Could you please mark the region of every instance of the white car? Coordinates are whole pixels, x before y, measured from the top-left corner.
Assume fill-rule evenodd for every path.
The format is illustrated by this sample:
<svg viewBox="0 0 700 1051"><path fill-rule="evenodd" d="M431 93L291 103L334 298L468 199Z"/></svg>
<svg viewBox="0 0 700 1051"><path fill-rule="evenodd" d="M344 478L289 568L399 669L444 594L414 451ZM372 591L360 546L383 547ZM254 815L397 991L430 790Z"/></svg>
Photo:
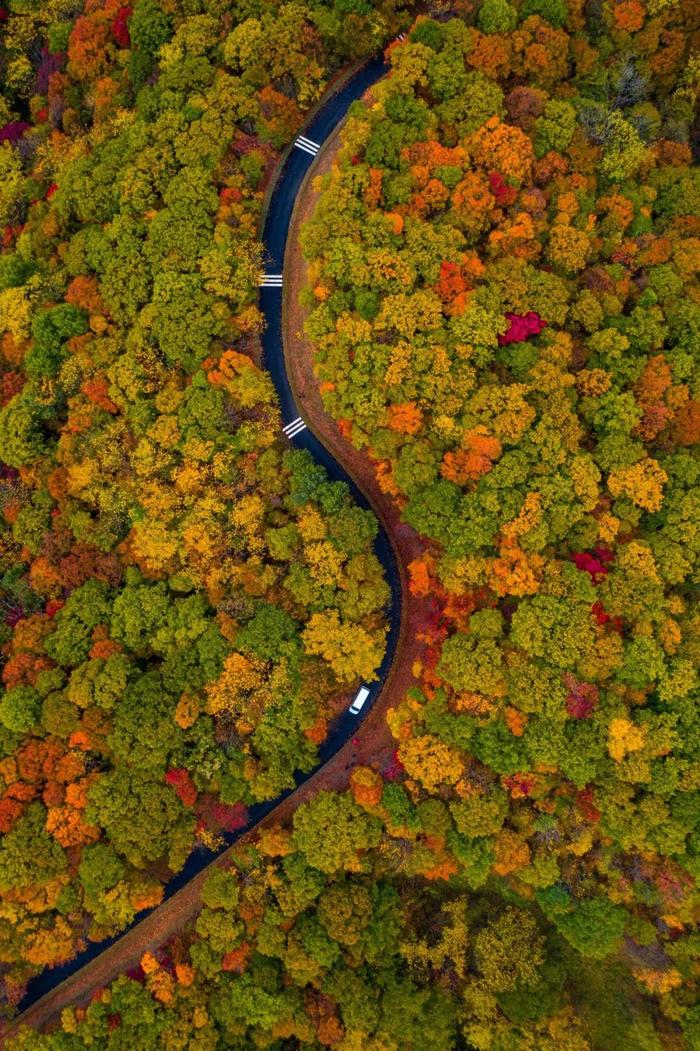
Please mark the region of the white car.
<svg viewBox="0 0 700 1051"><path fill-rule="evenodd" d="M362 708L370 694L370 690L363 685L358 692L353 702L349 708L349 712L353 714L358 714Z"/></svg>

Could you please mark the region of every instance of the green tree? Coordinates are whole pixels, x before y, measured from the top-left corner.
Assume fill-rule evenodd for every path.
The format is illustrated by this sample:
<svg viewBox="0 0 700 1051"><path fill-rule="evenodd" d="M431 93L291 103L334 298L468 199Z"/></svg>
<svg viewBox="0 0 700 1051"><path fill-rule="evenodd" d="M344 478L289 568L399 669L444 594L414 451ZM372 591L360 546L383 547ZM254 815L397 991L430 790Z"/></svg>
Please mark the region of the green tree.
<svg viewBox="0 0 700 1051"><path fill-rule="evenodd" d="M507 33L514 29L518 20L518 11L506 0L484 0L478 11L477 24L484 33Z"/></svg>
<svg viewBox="0 0 700 1051"><path fill-rule="evenodd" d="M378 844L381 836L381 825L377 819L369 815L349 796L333 792L321 791L307 804L302 805L296 810L293 819L294 843L304 855L308 863L326 873L333 873L346 868L354 868L359 862L363 851Z"/></svg>
<svg viewBox="0 0 700 1051"><path fill-rule="evenodd" d="M169 40L172 32L172 25L170 17L155 0L137 0L129 21L129 34L134 47L145 52L150 55L155 55L161 46Z"/></svg>
<svg viewBox="0 0 700 1051"><path fill-rule="evenodd" d="M40 802L32 802L12 830L5 834L0 842L0 889L5 890L38 887L64 872L68 866L68 858L64 850L45 830L46 810Z"/></svg>
<svg viewBox="0 0 700 1051"><path fill-rule="evenodd" d="M42 705L42 699L37 690L30 686L18 686L6 691L0 700L0 721L8 729L17 733L26 733L37 727L41 715Z"/></svg>
<svg viewBox="0 0 700 1051"><path fill-rule="evenodd" d="M117 852L138 867L167 855L170 866L175 870L181 867L189 850L195 818L182 806L173 788L153 780L143 771L119 768L104 775L92 786L85 815L87 821L103 829Z"/></svg>

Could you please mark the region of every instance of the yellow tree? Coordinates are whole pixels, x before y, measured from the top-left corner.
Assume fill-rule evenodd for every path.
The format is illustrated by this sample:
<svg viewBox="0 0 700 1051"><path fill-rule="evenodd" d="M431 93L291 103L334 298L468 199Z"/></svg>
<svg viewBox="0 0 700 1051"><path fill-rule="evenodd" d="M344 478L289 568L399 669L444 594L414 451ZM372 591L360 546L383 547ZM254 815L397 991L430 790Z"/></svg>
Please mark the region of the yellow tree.
<svg viewBox="0 0 700 1051"><path fill-rule="evenodd" d="M321 657L328 662L339 681L349 684L361 679L372 680L382 660L384 628L372 633L360 625L342 621L336 610L326 610L311 616L302 634L305 649L308 654Z"/></svg>

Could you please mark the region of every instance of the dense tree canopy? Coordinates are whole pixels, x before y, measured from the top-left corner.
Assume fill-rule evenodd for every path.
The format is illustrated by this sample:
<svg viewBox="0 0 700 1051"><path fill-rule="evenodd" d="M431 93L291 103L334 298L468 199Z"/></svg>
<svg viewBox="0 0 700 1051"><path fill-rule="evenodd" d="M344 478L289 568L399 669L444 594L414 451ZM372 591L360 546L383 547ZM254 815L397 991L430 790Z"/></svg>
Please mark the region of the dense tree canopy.
<svg viewBox="0 0 700 1051"><path fill-rule="evenodd" d="M395 22L393 6L352 10L333 4L237 5L151 1L27 4L13 1L0 15L0 146L2 250L0 261L0 576L3 692L0 701L0 960L6 1001L16 1000L32 971L70 958L81 943L113 933L162 897L162 885L196 846L218 847L223 833L245 825L247 807L295 785L294 772L312 770L331 722L362 678L373 679L384 652L388 590L372 548L377 522L306 456L285 447L273 384L260 365L261 315L256 300L264 253L257 237L264 192L279 152L340 62L370 52Z"/></svg>
<svg viewBox="0 0 700 1051"><path fill-rule="evenodd" d="M194 922L157 951L143 953L140 966L94 994L89 1006L64 1010L59 1029L43 1037L27 1029L8 1044L12 1051L49 1051L88 1047L200 1048L293 1047L384 1048L393 1051L441 1051L465 1045L476 1049L533 1047L540 1051L644 1051L668 1046L662 1038L677 1039L668 1026L655 1029L653 993L672 988L692 967L689 958L677 957L673 978L638 961L636 979L614 958L603 962L630 922L624 908L598 898L586 899L573 910L559 897L529 899L514 894L504 903L494 883L485 893L468 889L464 870L439 870L450 819L444 804L436 799L414 805L400 784L387 783L377 803L366 802L368 784L380 776L361 766L353 773L353 796L326 792L296 810L292 828L273 826L260 833L248 847L237 847L227 867L210 872L202 893L202 909ZM331 867L328 854L310 847L322 828L329 839L351 819L353 849L340 849ZM358 832L373 827L372 842ZM362 839L361 864L355 851Z"/></svg>
<svg viewBox="0 0 700 1051"><path fill-rule="evenodd" d="M400 767L413 802L444 800L453 822L439 865L463 869L474 888L497 877L529 899L535 894L546 916L581 956L598 961L619 950L626 935L638 981L666 995L667 1017L680 1018L695 995L676 971L676 946L698 918L699 641L698 572L699 401L698 173L691 154L697 95L698 4L483 1L474 19L417 19L406 40L389 48L391 71L350 113L337 163L324 180L319 204L303 235L310 280L305 296L316 371L325 405L347 437L374 460L378 482L421 537L424 554L410 565L412 591L431 602L414 690L388 713Z"/></svg>
<svg viewBox="0 0 700 1051"><path fill-rule="evenodd" d="M337 1047L341 1051L691 1051L700 1047L698 895L700 868L700 459L700 188L697 169L699 0L459 0L413 16L392 0L249 0L88 0L12 1L0 13L0 224L0 532L3 686L0 702L0 970L8 1015L30 974L71 957L84 940L120 931L140 909L160 903L165 882L195 845L214 846L246 821L246 807L293 785L295 771L312 769L331 722L361 678L372 678L383 656L387 589L372 549L377 524L307 456L283 446L273 385L260 365L257 283L265 262L256 231L273 163L339 66L387 44L388 75L350 109L338 155L302 237L310 277L303 301L321 395L340 431L371 459L380 487L417 535L421 553L408 568L421 656L413 666L414 685L386 715L395 750L351 770L346 792L318 790L284 826L262 828L206 881L196 921L82 1007L66 1009L52 1034L21 1033L12 1050Z"/></svg>

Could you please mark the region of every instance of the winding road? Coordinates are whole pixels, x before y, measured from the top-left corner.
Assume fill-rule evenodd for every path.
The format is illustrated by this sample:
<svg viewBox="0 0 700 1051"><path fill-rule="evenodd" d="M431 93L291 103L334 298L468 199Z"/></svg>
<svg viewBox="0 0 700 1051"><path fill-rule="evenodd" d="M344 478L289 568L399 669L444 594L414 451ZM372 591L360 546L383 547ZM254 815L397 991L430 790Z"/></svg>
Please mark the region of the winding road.
<svg viewBox="0 0 700 1051"><path fill-rule="evenodd" d="M316 462L324 467L330 479L346 483L358 505L370 510L370 505L364 493L304 420L287 369L286 355L293 355L293 348L285 345L283 334L283 288L285 256L292 216L299 191L318 151L345 115L351 103L388 70L383 60L374 59L360 69L320 107L289 150L271 192L263 227L262 239L266 253L266 276L261 287L260 304L266 320L266 327L262 337L264 365L271 375L278 394L284 431L295 446L308 450ZM325 763L357 729L358 722L370 709L386 678L394 658L401 621L401 580L395 553L387 533L380 522L374 550L382 564L391 593L386 651L376 680L368 685L369 695L360 716L345 712L335 721L331 733L319 749L321 764ZM301 776L298 785L307 779Z"/></svg>
<svg viewBox="0 0 700 1051"><path fill-rule="evenodd" d="M285 357L293 355L294 348L283 343L283 285L285 273L285 257L296 199L317 153L344 118L351 103L388 71L383 59L375 57L350 76L318 106L303 131L285 153L268 197L262 235L266 256L266 276L261 283L260 305L267 322L262 339L265 368L270 372L278 394L284 434L294 446L308 450L316 462L324 467L330 479L346 482L359 506L370 508L369 499L312 430L296 400ZM388 611L389 625L386 651L376 681L366 684L370 693L359 716L346 710L334 723L327 739L319 748L319 764L310 774L297 774L295 786L274 799L251 807L246 826L226 836L226 846L217 852L199 848L191 854L182 870L165 886L165 903L194 880L199 887L205 869L316 775L355 733L370 711L387 680L396 652L402 625L402 575L392 542L381 521L374 549L383 566L391 595ZM89 964L95 970L97 958L129 936L132 940L136 929L146 921L149 931L141 942L142 951L159 943L156 924L147 924L165 906L142 911L122 934L91 945L66 964L47 970L32 980L19 1007L20 1013L4 1035L24 1022L36 1026L46 1021L51 997L51 1015L73 1001L68 992L56 1003L55 991Z"/></svg>

